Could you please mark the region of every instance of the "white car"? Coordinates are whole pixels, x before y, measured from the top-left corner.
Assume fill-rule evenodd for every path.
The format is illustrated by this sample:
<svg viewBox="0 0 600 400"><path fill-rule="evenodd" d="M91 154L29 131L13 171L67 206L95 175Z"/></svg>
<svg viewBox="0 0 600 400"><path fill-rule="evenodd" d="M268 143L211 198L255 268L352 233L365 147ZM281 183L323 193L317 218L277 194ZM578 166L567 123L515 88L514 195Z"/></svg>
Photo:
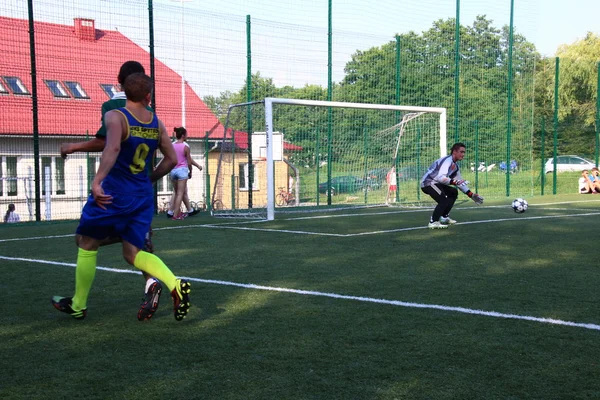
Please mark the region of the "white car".
<svg viewBox="0 0 600 400"><path fill-rule="evenodd" d="M590 170L590 169L596 167L595 163L583 157L575 155L562 155L557 157L557 172ZM553 158L549 158L545 164L544 169L546 174L554 172L554 162Z"/></svg>

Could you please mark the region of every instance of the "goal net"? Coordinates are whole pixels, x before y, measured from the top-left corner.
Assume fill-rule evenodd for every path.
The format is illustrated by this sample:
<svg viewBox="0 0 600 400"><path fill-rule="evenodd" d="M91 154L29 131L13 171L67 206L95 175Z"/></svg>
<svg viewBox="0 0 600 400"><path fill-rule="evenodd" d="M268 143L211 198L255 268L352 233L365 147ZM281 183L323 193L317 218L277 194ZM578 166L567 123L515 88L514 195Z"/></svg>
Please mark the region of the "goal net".
<svg viewBox="0 0 600 400"><path fill-rule="evenodd" d="M414 206L429 201L419 189L420 179L432 161L446 154L446 110L442 108L402 106L293 99L268 98L260 102L237 104L230 106L222 138L212 150L216 161L211 202L213 215L220 216L273 219L276 213L389 205Z"/></svg>

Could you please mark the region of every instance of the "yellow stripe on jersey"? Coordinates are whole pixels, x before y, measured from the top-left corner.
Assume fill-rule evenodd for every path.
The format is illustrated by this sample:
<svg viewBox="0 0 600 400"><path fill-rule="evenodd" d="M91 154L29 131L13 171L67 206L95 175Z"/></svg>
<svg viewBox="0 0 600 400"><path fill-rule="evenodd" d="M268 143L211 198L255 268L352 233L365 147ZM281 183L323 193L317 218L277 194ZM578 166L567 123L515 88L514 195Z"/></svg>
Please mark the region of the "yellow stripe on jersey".
<svg viewBox="0 0 600 400"><path fill-rule="evenodd" d="M146 139L151 139L158 140L159 136L159 129L157 128L149 128L137 126L130 126L129 129L129 134L132 136L138 137Z"/></svg>

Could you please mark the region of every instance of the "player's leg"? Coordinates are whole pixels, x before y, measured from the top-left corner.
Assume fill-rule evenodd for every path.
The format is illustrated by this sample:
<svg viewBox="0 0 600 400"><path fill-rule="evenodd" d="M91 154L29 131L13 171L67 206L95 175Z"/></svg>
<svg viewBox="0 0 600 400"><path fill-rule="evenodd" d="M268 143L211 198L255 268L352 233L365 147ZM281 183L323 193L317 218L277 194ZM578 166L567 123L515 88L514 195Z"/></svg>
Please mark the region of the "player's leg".
<svg viewBox="0 0 600 400"><path fill-rule="evenodd" d="M117 243L119 243L123 240L119 237L108 237L98 242L100 247ZM81 235L77 234L75 236L75 242L78 247L80 242Z"/></svg>
<svg viewBox="0 0 600 400"><path fill-rule="evenodd" d="M183 200L183 196L185 189L186 184L188 179L180 179L176 181L176 194L174 208L173 206L174 219L182 219L184 218L181 212L181 204Z"/></svg>
<svg viewBox="0 0 600 400"><path fill-rule="evenodd" d="M141 250L144 242L144 234L148 231L153 215L153 200L151 196L144 199L140 199L140 204L134 215L121 235L123 238L123 255L126 261L130 264L152 276L156 277L168 287L174 300L175 310L175 318L179 320L183 319L187 313L189 308L189 295L191 286L189 282L185 280L179 280L175 276L162 260L155 255ZM149 319L151 315L146 318L141 319ZM138 317L140 320L140 315L138 312ZM155 311L150 310L151 314Z"/></svg>
<svg viewBox="0 0 600 400"><path fill-rule="evenodd" d="M83 209L79 224L76 231L76 241L78 244L78 251L76 271L76 278L75 293L72 298L66 297L54 296L52 299L52 305L60 311L70 314L77 319L84 319L87 313L87 299L95 276L97 253L100 244L104 239L115 236L112 230L112 226L115 222L111 213L97 206L91 194L86 204Z"/></svg>
<svg viewBox="0 0 600 400"><path fill-rule="evenodd" d="M188 194L187 181L186 182L183 194L182 201L186 209L186 214L188 215L192 213L194 211L190 204L189 198Z"/></svg>
<svg viewBox="0 0 600 400"><path fill-rule="evenodd" d="M155 255L141 250L136 246L125 239L123 242L123 255L127 262L139 269L157 277L168 287L174 302L174 313L176 321L182 320L188 312L190 305L189 295L191 291L191 284L186 280L177 279L170 269L166 266L162 260Z"/></svg>
<svg viewBox="0 0 600 400"><path fill-rule="evenodd" d="M157 296L160 296L160 283L153 277L147 273L143 272L143 277L146 283L145 290L145 297L155 294L151 292L159 291ZM150 253L154 252L152 237L153 233L151 227L145 236L144 250ZM113 244L122 242L122 237L108 237L98 242L100 247ZM81 239L81 235L77 234L75 236L75 242L78 247ZM158 288L155 283L156 282L158 283ZM151 290L149 289L154 288Z"/></svg>
<svg viewBox="0 0 600 400"><path fill-rule="evenodd" d="M458 195L458 190L453 187L444 185L440 185L442 189L446 195L447 199L447 204L445 209L443 210L441 218L441 222L447 224L454 224L457 222L450 218L449 215L457 199Z"/></svg>
<svg viewBox="0 0 600 400"><path fill-rule="evenodd" d="M428 227L432 229L440 229L447 228L447 225L444 225L439 222L441 216L446 208L448 203L448 199L444 191L439 187L443 185L432 184L431 185L421 188L422 191L430 196L437 204L432 214Z"/></svg>
<svg viewBox="0 0 600 400"><path fill-rule="evenodd" d="M78 246L79 246L76 266L75 293L72 297L66 297L54 296L52 300L54 307L60 311L67 313L78 319L83 319L87 314L87 301L95 276L96 269L97 251L101 241L84 235L79 235Z"/></svg>
<svg viewBox="0 0 600 400"><path fill-rule="evenodd" d="M169 204L169 209L168 209L166 214L167 218L171 219L174 216L173 207L175 201L176 193L176 171L171 171L169 174L169 179L171 183L173 188Z"/></svg>

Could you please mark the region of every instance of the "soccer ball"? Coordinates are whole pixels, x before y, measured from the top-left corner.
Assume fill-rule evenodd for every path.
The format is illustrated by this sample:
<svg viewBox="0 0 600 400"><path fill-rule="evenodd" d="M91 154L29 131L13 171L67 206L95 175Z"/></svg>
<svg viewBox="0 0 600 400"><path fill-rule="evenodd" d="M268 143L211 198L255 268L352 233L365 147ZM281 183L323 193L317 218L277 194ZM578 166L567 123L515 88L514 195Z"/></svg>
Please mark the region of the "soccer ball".
<svg viewBox="0 0 600 400"><path fill-rule="evenodd" d="M528 206L528 205L527 201L521 198L516 198L518 199L513 200L512 205L513 210L517 213L523 213L527 210Z"/></svg>

